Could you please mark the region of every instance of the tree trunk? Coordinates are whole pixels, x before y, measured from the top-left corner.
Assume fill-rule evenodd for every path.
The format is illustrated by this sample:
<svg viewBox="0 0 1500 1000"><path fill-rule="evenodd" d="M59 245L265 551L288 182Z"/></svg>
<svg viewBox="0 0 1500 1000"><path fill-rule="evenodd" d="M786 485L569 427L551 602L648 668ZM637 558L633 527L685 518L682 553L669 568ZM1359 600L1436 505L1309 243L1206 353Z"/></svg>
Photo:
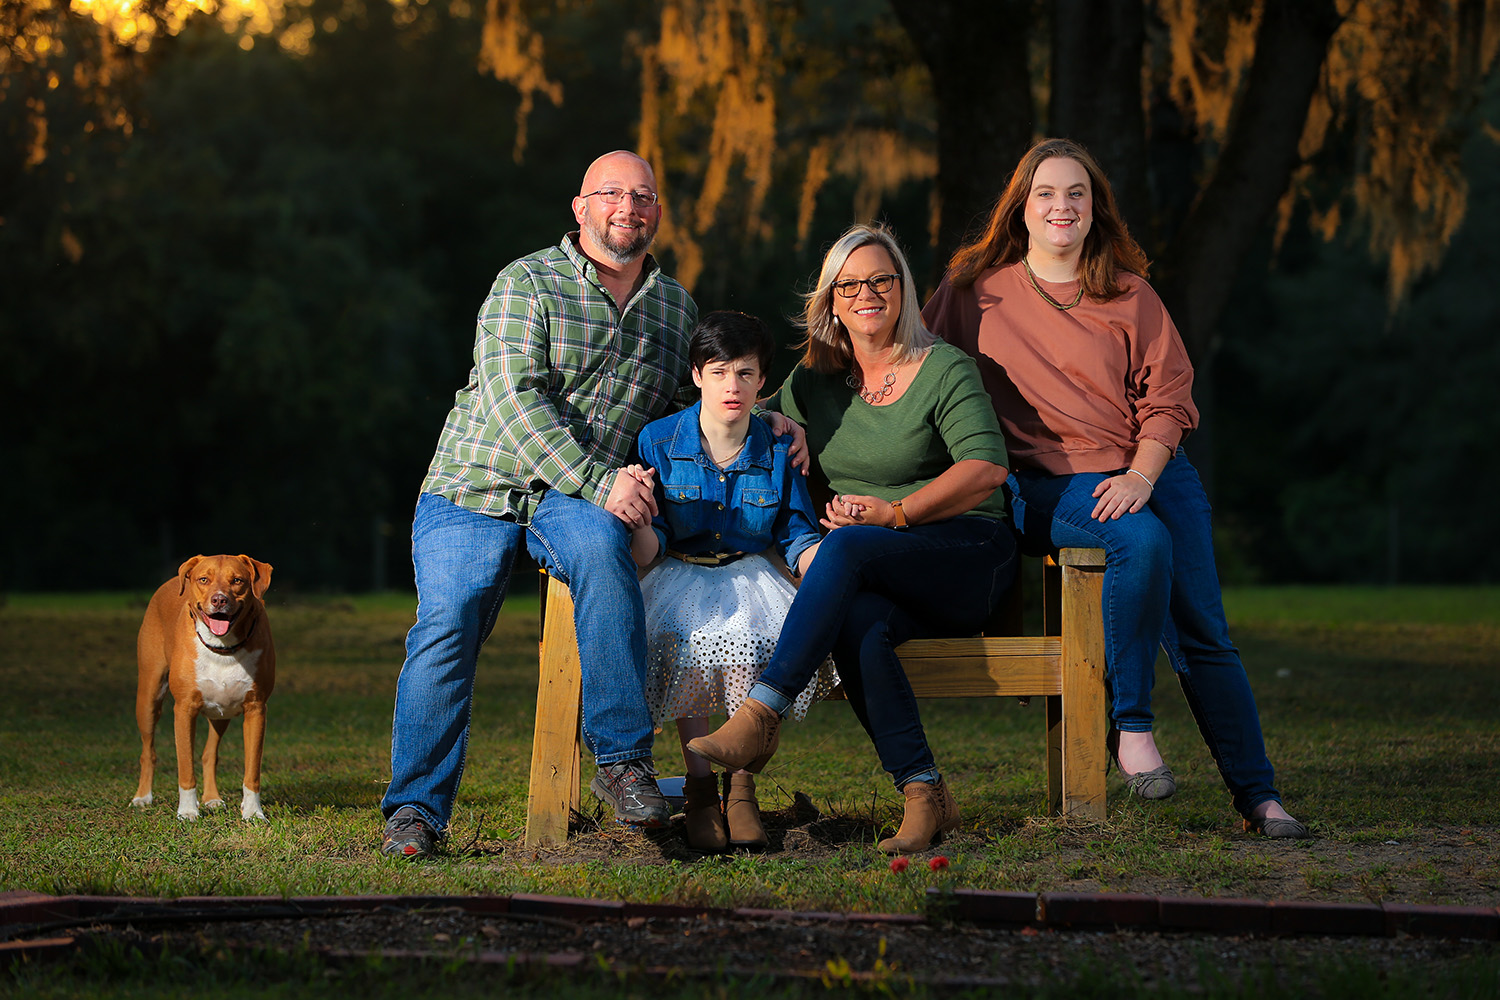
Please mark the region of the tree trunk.
<svg viewBox="0 0 1500 1000"><path fill-rule="evenodd" d="M1050 135L1076 140L1088 148L1110 179L1122 216L1137 238L1144 240L1150 231L1151 209L1149 197L1144 104L1141 86L1144 36L1144 0L1057 0L1053 6Z"/></svg>
<svg viewBox="0 0 1500 1000"><path fill-rule="evenodd" d="M1340 22L1333 0L1267 0L1257 34L1254 60L1227 138L1209 179L1159 261L1154 285L1163 297L1199 369L1211 362L1216 324L1234 283L1236 273L1286 189L1299 158L1298 147L1314 89L1319 81L1330 41Z"/></svg>
<svg viewBox="0 0 1500 1000"><path fill-rule="evenodd" d="M931 75L937 113L937 131L939 220L936 259L940 274L953 250L994 202L1011 170L1030 142L1034 126L1026 42L1031 0L967 0L939 3L928 0L891 0L892 7Z"/></svg>
<svg viewBox="0 0 1500 1000"><path fill-rule="evenodd" d="M1217 324L1237 276L1275 206L1286 191L1299 157L1299 144L1314 90L1321 76L1330 41L1340 22L1333 0L1266 0L1257 34L1254 59L1224 145L1207 182L1157 263L1152 281L1182 335L1195 367L1194 398L1200 412L1199 426L1187 446L1211 496L1214 482L1213 439L1215 396L1213 364L1217 343Z"/></svg>

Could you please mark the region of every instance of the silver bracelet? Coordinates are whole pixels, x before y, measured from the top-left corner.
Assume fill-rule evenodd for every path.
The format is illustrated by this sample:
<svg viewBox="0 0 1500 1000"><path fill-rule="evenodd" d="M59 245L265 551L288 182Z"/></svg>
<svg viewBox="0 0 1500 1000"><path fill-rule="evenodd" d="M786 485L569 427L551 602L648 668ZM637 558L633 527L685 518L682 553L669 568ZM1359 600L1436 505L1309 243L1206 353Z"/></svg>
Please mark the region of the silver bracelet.
<svg viewBox="0 0 1500 1000"><path fill-rule="evenodd" d="M1149 487L1154 491L1154 483L1142 473L1130 467L1126 472L1135 474L1147 482Z"/></svg>

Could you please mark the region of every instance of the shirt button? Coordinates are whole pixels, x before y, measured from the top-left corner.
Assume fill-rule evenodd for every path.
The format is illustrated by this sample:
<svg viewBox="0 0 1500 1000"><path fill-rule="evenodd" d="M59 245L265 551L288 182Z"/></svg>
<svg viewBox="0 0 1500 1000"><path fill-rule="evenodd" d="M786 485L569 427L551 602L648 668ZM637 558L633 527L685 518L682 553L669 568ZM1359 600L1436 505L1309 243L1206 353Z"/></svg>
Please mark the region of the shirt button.
<svg viewBox="0 0 1500 1000"><path fill-rule="evenodd" d="M724 475L720 474L718 478L719 482L724 482L726 477Z"/></svg>
<svg viewBox="0 0 1500 1000"><path fill-rule="evenodd" d="M724 510L724 505L721 503L716 504L718 510Z"/></svg>
<svg viewBox="0 0 1500 1000"><path fill-rule="evenodd" d="M718 532L714 533L714 537L717 539L721 538L723 536Z"/></svg>

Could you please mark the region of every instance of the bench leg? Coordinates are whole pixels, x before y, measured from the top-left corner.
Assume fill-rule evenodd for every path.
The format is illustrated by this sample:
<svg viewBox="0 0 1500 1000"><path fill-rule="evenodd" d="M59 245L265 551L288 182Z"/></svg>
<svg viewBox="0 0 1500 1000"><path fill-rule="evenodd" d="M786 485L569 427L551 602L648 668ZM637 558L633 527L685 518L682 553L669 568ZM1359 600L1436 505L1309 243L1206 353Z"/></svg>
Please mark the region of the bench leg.
<svg viewBox="0 0 1500 1000"><path fill-rule="evenodd" d="M1063 700L1061 696L1050 696L1045 699L1046 709L1046 763L1048 786L1048 811L1050 815L1063 815L1063 781L1064 767L1063 744Z"/></svg>
<svg viewBox="0 0 1500 1000"><path fill-rule="evenodd" d="M537 704L529 789L525 845L533 847L566 842L569 818L581 802L579 736L581 689L581 674L574 627L574 613L570 594L565 586L553 578L546 587L541 645Z"/></svg>
<svg viewBox="0 0 1500 1000"><path fill-rule="evenodd" d="M1064 566L1061 591L1062 679L1060 725L1053 727L1053 712L1049 698L1049 786L1061 785L1051 805L1063 815L1102 821L1106 815L1107 715L1102 600L1103 567ZM1059 730L1060 753L1054 769L1053 732Z"/></svg>

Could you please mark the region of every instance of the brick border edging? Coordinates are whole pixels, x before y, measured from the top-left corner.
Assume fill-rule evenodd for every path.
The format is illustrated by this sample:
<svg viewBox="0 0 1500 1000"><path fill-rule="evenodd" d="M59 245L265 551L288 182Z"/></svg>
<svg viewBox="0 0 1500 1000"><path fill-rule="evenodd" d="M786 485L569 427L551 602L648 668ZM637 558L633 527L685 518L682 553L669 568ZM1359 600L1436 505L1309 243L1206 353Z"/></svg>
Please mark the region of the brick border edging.
<svg viewBox="0 0 1500 1000"><path fill-rule="evenodd" d="M980 924L1091 930L1112 929L1284 936L1299 935L1390 937L1401 935L1494 941L1500 940L1500 907L1431 905L1399 903L1336 903L1295 900L1262 900L1238 898L1153 896L1140 894L1043 892L1039 894L957 889L950 892L928 889L928 909L953 919Z"/></svg>
<svg viewBox="0 0 1500 1000"><path fill-rule="evenodd" d="M41 929L52 923L118 915L167 916L175 910L226 911L268 909L294 907L310 915L326 911L456 907L470 913L506 913L586 920L719 917L764 920L814 920L876 925L921 924L936 920L1035 930L1124 930L1223 934L1394 937L1399 935L1500 942L1500 907L1318 902L1204 897L1163 897L1127 893L1005 892L982 890L928 888L925 914L872 914L648 904L531 894L444 896L181 897L166 899L78 895L54 896L24 891L0 892L0 930L33 924L42 936L0 941L0 964L68 955L79 943L74 934ZM537 955L531 958L552 965L559 956Z"/></svg>

